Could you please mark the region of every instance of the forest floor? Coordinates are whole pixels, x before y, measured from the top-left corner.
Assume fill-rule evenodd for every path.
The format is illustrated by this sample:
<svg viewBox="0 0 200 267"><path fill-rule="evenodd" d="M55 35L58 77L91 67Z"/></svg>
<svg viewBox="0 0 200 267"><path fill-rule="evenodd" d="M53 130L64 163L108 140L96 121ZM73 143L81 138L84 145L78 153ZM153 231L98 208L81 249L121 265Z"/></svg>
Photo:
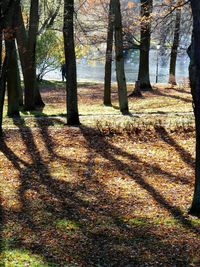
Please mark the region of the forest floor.
<svg viewBox="0 0 200 267"><path fill-rule="evenodd" d="M192 199L194 183L194 158L195 136L190 93L188 88L167 88L161 85L151 93L145 93L143 99L130 99L130 116L121 116L117 107L117 95L114 90L113 97L114 107L103 107L102 102L103 87L99 84L80 84L79 89L80 117L82 125L78 127L69 127L65 125L65 93L62 83L48 83L42 90L43 97L47 105L43 111L38 111L31 114L22 114L21 118L11 119L4 117L4 135L0 142L0 197L1 201L0 214L3 219L0 228L0 266L42 266L101 267L180 266L200 266L200 219L187 215Z"/></svg>

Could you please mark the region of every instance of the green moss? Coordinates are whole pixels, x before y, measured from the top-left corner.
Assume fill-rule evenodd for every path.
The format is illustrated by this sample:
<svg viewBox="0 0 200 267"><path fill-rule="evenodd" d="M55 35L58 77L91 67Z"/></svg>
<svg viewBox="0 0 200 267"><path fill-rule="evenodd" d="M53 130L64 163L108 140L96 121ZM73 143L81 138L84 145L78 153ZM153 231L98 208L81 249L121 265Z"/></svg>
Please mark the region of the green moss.
<svg viewBox="0 0 200 267"><path fill-rule="evenodd" d="M15 249L17 250L7 250L1 253L0 258L0 266L11 267L22 267L26 266L33 267L39 267L56 266L47 263L43 260L41 256L35 255L25 250Z"/></svg>
<svg viewBox="0 0 200 267"><path fill-rule="evenodd" d="M63 219L58 219L60 220L56 220L55 224L56 228L60 229L58 230L67 231L79 231L81 226L82 225L78 222L73 220Z"/></svg>
<svg viewBox="0 0 200 267"><path fill-rule="evenodd" d="M146 218L140 217L134 217L136 218L124 219L123 220L127 225L134 226L141 226L139 225L143 226L149 224L149 223Z"/></svg>

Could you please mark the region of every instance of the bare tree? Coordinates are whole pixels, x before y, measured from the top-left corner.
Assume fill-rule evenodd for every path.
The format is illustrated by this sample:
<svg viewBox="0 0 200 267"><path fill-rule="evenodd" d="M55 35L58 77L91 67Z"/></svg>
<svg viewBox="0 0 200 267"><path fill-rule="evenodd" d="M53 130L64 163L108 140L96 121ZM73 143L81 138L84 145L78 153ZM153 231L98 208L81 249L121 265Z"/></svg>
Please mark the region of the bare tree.
<svg viewBox="0 0 200 267"><path fill-rule="evenodd" d="M151 14L153 6L153 1L151 0L141 0L141 22L140 43L140 55L139 68L138 79L140 82L140 90L147 91L152 89L150 82L149 69L149 53L150 49L151 31Z"/></svg>
<svg viewBox="0 0 200 267"><path fill-rule="evenodd" d="M178 6L176 10L176 14L174 30L174 35L173 42L171 50L170 61L169 78L169 83L173 85L176 85L176 65L178 50L180 39L180 33L181 15L181 7ZM180 2L176 3L179 4L179 3Z"/></svg>
<svg viewBox="0 0 200 267"><path fill-rule="evenodd" d="M123 45L122 24L121 10L120 5L120 1L118 0L113 0L114 10L114 17L115 17L114 21L114 25L115 35L114 33L115 39L115 44L116 64L116 72L118 87L118 92L120 111L124 114L128 114L129 112L128 103L127 90L125 74L124 67Z"/></svg>
<svg viewBox="0 0 200 267"><path fill-rule="evenodd" d="M109 8L108 25L107 38L106 57L105 69L104 84L104 105L109 106L111 106L111 85L112 67L112 61L113 43L114 25L114 16L113 12L114 12L113 0L110 0Z"/></svg>
<svg viewBox="0 0 200 267"><path fill-rule="evenodd" d="M66 71L67 79L66 83L67 95L67 124L70 125L78 125L80 124L79 119L78 107L77 86L77 77L75 48L74 39L74 0L65 0L64 3L64 24L63 29L64 41L65 53Z"/></svg>

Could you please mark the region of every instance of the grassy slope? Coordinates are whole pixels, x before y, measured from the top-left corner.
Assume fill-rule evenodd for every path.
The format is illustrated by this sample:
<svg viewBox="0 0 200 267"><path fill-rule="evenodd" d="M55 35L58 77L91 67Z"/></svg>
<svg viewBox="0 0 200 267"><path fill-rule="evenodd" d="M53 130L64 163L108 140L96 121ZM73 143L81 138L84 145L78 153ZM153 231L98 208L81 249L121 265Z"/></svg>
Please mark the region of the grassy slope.
<svg viewBox="0 0 200 267"><path fill-rule="evenodd" d="M151 124L137 124L135 116L128 118L129 123L119 129L113 119L122 120L117 109L103 108L100 101L102 88L99 84L79 87L80 109L82 114L106 112L113 114L111 124L107 124L108 117L104 116L104 123L96 122L102 117L82 117L83 125L79 128L69 128L63 125L59 118L24 118L15 121L7 120L5 124L5 135L1 143L0 170L1 174L0 185L3 221L0 229L1 241L1 266L144 266L200 266L199 241L200 221L186 214L192 199L194 169L194 131L192 125L192 116L188 117L188 125L176 126L176 120L185 120L185 115L174 115L173 111L191 112L191 100L187 89L185 92L161 88L152 95L147 93L144 99L131 100L130 106L134 108L134 112L167 112L168 121L173 121L171 127L163 127L162 123L166 118L165 113L160 124L152 113L142 118L144 123L148 118ZM64 105L64 96L60 97L61 88L57 91L43 89L43 95L55 109L46 108L45 114L59 114ZM167 104L163 108L162 103Z"/></svg>

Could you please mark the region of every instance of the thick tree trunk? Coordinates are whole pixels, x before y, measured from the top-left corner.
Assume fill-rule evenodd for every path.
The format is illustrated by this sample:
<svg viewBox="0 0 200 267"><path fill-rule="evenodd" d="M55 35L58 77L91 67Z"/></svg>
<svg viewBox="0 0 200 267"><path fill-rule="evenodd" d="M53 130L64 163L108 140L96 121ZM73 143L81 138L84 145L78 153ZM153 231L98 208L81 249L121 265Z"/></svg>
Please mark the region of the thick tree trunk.
<svg viewBox="0 0 200 267"><path fill-rule="evenodd" d="M140 83L140 90L143 91L147 91L152 90L151 83L150 85L149 66L149 54L150 48L151 30L151 26L150 17L152 10L152 4L153 6L152 0L141 0L141 20L140 41L140 54L139 67L138 80Z"/></svg>
<svg viewBox="0 0 200 267"><path fill-rule="evenodd" d="M169 83L173 85L176 85L176 63L178 51L179 42L180 32L181 14L181 8L177 8L176 13L175 27L174 31L174 35L173 44L171 50L170 61L169 78Z"/></svg>
<svg viewBox="0 0 200 267"><path fill-rule="evenodd" d="M120 110L123 114L127 114L129 113L128 104L127 90L125 74L124 67L123 47L122 26L122 21L120 4L119 0L113 0L114 8L114 12L115 20L114 18L115 42L116 63L116 72L118 88L118 93Z"/></svg>
<svg viewBox="0 0 200 267"><path fill-rule="evenodd" d="M106 57L105 68L104 87L104 105L109 106L111 106L111 87L112 69L112 60L113 42L114 24L113 4L113 0L110 0L109 11L108 23L107 40Z"/></svg>
<svg viewBox="0 0 200 267"><path fill-rule="evenodd" d="M78 125L80 124L79 120L78 107L77 86L76 60L75 52L74 35L73 17L74 13L74 0L65 0L64 3L64 25L63 29L64 43L65 51L66 71L67 79L66 83L67 97L67 124L70 125Z"/></svg>
<svg viewBox="0 0 200 267"><path fill-rule="evenodd" d="M190 62L189 72L190 76L191 91L193 99L193 103L195 119L196 131L196 156L195 179L195 186L192 204L189 212L193 215L200 216L200 0L191 0L191 4L193 16L193 34L192 43L189 50Z"/></svg>
<svg viewBox="0 0 200 267"><path fill-rule="evenodd" d="M8 111L7 113L9 117L19 116L19 94L20 90L19 85L18 75L17 71L18 71L17 55L15 43L15 40L5 40L6 53L8 56L7 69L6 78L7 82L8 102Z"/></svg>
<svg viewBox="0 0 200 267"><path fill-rule="evenodd" d="M15 40L16 17L16 11L20 3L20 1L10 1L8 4L5 0L0 7L0 10L4 15L6 12L6 16L4 16L3 22L1 26L3 25L2 29L4 33L4 40L6 40L6 51L1 73L0 78L0 133L2 133L2 126L3 110L5 94L6 82L6 78L8 82L12 82L13 84L12 88L14 95L16 91L16 84L13 83L14 78L16 77L11 76L10 71L13 70L12 66L11 66L13 63L14 67L17 65L16 59L17 60L13 52L13 49L16 53L15 46L13 47ZM9 67L10 64L10 69Z"/></svg>
<svg viewBox="0 0 200 267"><path fill-rule="evenodd" d="M13 1L13 3L9 10L9 12L5 20L5 28L4 32L5 46L5 51L7 59L7 64L6 77L8 96L8 115L12 117L15 116L19 116L19 89L18 72L17 74L18 68L17 55L15 41L15 36L16 22L17 24L16 17L16 11L19 5L19 1Z"/></svg>
<svg viewBox="0 0 200 267"><path fill-rule="evenodd" d="M29 29L28 36L28 49L30 60L30 72L31 76L29 78L34 86L32 90L34 91L34 103L36 107L44 107L44 103L42 100L39 88L37 85L36 66L36 46L37 38L39 23L39 0L31 0L30 15Z"/></svg>
<svg viewBox="0 0 200 267"><path fill-rule="evenodd" d="M38 12L38 1L31 1L30 18L30 23L28 35L24 25L21 8L19 6L18 13L18 24L16 36L17 40L19 53L24 81L25 105L25 110L34 110L36 106L43 107L44 103L42 100L40 93L37 86L36 73L35 51L36 47L36 43L38 27L38 19L39 21Z"/></svg>

